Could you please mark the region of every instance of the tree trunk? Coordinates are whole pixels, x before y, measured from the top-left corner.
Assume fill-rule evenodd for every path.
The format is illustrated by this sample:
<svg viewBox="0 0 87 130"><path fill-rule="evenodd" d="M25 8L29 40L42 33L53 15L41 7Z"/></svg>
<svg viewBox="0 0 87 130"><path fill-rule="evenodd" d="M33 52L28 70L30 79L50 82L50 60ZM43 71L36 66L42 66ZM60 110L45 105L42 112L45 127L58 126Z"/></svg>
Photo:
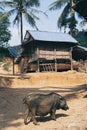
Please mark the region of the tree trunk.
<svg viewBox="0 0 87 130"><path fill-rule="evenodd" d="M21 39L21 44L22 46L23 39L23 22L22 17L22 13L20 11L20 33L21 37L20 35ZM21 75L23 72L23 67L22 56L21 58L20 69ZM22 54L23 50L21 46L21 52Z"/></svg>
<svg viewBox="0 0 87 130"><path fill-rule="evenodd" d="M21 45L23 41L23 22L22 17L22 13L20 13L20 31L21 35L20 33L21 37Z"/></svg>

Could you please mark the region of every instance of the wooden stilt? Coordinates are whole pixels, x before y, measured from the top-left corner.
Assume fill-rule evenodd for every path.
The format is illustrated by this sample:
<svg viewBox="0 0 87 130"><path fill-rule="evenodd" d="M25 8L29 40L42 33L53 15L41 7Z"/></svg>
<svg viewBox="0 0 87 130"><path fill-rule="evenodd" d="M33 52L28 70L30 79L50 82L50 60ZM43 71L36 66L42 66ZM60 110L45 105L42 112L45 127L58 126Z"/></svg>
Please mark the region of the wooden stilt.
<svg viewBox="0 0 87 130"><path fill-rule="evenodd" d="M38 59L37 62L38 70L36 71L40 72L39 65L39 48L37 48L37 55Z"/></svg>
<svg viewBox="0 0 87 130"><path fill-rule="evenodd" d="M72 52L73 48L71 47L70 53L70 57L71 65L71 70L73 70L73 63L72 56Z"/></svg>
<svg viewBox="0 0 87 130"><path fill-rule="evenodd" d="M13 76L15 71L14 68L14 57L12 58L13 64Z"/></svg>
<svg viewBox="0 0 87 130"><path fill-rule="evenodd" d="M55 59L55 72L57 72L57 66L56 55L56 49L54 49Z"/></svg>
<svg viewBox="0 0 87 130"><path fill-rule="evenodd" d="M38 68L38 73L40 71L39 68L39 59L37 60Z"/></svg>

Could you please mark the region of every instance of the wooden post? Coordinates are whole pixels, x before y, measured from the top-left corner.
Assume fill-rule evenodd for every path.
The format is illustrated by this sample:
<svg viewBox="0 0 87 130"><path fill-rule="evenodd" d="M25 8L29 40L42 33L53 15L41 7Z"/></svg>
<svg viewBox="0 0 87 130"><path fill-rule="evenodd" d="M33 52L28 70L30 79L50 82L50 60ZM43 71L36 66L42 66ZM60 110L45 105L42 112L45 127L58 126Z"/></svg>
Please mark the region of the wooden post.
<svg viewBox="0 0 87 130"><path fill-rule="evenodd" d="M55 72L57 72L57 65L56 54L56 49L54 49L55 59Z"/></svg>
<svg viewBox="0 0 87 130"><path fill-rule="evenodd" d="M14 74L14 57L12 58L13 64L13 76Z"/></svg>
<svg viewBox="0 0 87 130"><path fill-rule="evenodd" d="M38 73L40 71L39 68L39 48L37 48L37 57L38 57L37 61L38 71L37 69Z"/></svg>
<svg viewBox="0 0 87 130"><path fill-rule="evenodd" d="M85 73L87 73L87 59L85 62Z"/></svg>
<svg viewBox="0 0 87 130"><path fill-rule="evenodd" d="M38 69L38 73L40 71L39 68L39 58L37 61Z"/></svg>
<svg viewBox="0 0 87 130"><path fill-rule="evenodd" d="M70 53L70 57L71 65L71 70L73 70L73 65L72 56L72 52L73 48L71 47Z"/></svg>
<svg viewBox="0 0 87 130"><path fill-rule="evenodd" d="M24 71L24 58L21 58L20 69L22 75Z"/></svg>

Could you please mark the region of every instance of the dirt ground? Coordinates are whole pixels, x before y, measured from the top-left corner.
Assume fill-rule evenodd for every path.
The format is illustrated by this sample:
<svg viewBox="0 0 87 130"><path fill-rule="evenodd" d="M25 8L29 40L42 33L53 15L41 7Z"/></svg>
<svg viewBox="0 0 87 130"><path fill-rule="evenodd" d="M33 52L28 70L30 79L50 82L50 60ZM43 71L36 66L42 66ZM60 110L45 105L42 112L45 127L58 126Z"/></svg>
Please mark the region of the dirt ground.
<svg viewBox="0 0 87 130"><path fill-rule="evenodd" d="M70 130L69 127L70 125L74 125L74 124L80 127L80 130L83 130L86 126L87 128L87 96L86 98L87 92L87 74L75 72L76 71L70 71L66 72L60 72L56 73L51 72L47 73L34 73L18 75L12 76L12 74L5 73L5 74L0 73L0 130L47 130ZM69 110L68 111L58 110L56 112L56 121L50 120L50 116L48 115L44 117L37 117L37 120L39 124L35 126L31 121L28 125L24 125L23 119L24 107L23 101L22 101L25 95L29 93L44 93L51 92L53 91L60 94L66 98L69 108Z"/></svg>

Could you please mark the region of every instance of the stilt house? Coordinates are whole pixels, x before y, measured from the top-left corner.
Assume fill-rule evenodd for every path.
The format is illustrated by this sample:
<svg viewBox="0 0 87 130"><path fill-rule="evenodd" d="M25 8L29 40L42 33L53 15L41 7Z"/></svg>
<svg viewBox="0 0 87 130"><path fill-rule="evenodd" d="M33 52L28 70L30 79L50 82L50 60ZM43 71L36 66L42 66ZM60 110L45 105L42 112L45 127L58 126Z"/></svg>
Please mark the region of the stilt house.
<svg viewBox="0 0 87 130"><path fill-rule="evenodd" d="M73 63L72 54L72 48L78 45L78 42L70 35L65 33L55 32L37 31L29 31L31 30L27 31L26 32L22 45L22 50L23 48L22 55L22 56L25 60L26 58L26 70L30 72L31 71L57 71L73 69L77 68L77 66Z"/></svg>

